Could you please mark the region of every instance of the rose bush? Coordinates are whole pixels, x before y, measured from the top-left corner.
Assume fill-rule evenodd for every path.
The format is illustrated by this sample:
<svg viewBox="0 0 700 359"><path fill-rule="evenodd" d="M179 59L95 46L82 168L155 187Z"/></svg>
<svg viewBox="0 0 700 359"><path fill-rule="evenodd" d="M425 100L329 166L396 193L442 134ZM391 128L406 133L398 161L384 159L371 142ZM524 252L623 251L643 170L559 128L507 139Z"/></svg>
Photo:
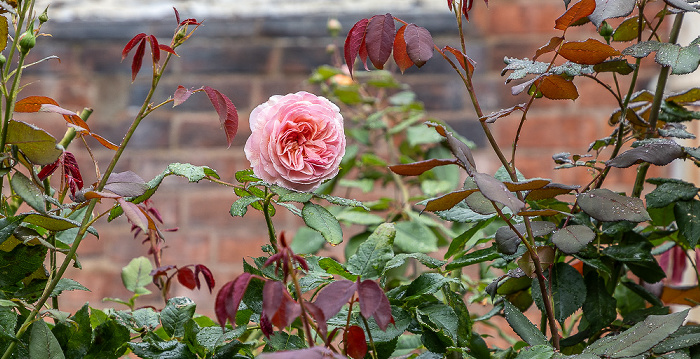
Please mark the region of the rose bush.
<svg viewBox="0 0 700 359"><path fill-rule="evenodd" d="M255 175L267 182L298 191L312 191L319 187L322 182L337 175L340 162L345 152L346 139L344 133L343 118L338 107L325 98L301 91L293 94L273 96L266 102L256 107L250 114L250 128L252 132L245 145L245 153L252 166Z"/></svg>

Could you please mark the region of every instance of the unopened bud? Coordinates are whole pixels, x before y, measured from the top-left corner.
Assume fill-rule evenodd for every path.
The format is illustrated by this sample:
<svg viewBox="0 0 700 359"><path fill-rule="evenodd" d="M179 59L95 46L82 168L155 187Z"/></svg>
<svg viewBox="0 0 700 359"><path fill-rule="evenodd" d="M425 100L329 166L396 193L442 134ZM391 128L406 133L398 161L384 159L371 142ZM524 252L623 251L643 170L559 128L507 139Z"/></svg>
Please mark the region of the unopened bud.
<svg viewBox="0 0 700 359"><path fill-rule="evenodd" d="M342 29L342 25L341 24L337 19L333 18L332 18L330 19L329 19L327 24L327 28L330 34L330 35L334 37L338 35Z"/></svg>
<svg viewBox="0 0 700 359"><path fill-rule="evenodd" d="M48 6L47 6L44 11L43 13L38 16L38 19L42 24L49 20L48 13L47 14L48 8Z"/></svg>
<svg viewBox="0 0 700 359"><path fill-rule="evenodd" d="M0 54L0 67L4 66L4 65L6 62L6 57L4 55Z"/></svg>
<svg viewBox="0 0 700 359"><path fill-rule="evenodd" d="M33 32L33 29L29 29L23 34L21 36L19 40L19 47L22 54L26 54L35 46L36 42L36 38Z"/></svg>
<svg viewBox="0 0 700 359"><path fill-rule="evenodd" d="M612 35L613 35L614 31L613 27L605 21L603 21L599 29L599 34L604 37L604 39L608 42L609 42Z"/></svg>

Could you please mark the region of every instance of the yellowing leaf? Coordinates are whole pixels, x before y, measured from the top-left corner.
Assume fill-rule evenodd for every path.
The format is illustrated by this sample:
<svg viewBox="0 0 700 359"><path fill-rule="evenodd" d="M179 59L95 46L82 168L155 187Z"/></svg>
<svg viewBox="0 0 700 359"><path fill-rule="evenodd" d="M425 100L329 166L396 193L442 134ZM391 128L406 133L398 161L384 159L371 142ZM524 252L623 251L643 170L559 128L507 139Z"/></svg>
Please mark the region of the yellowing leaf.
<svg viewBox="0 0 700 359"><path fill-rule="evenodd" d="M8 39L8 25L7 18L0 16L0 51L3 51L6 47Z"/></svg>
<svg viewBox="0 0 700 359"><path fill-rule="evenodd" d="M589 39L582 42L577 42L573 41L564 43L559 50L559 54L566 59L579 64L594 65L605 61L608 57L621 55L621 53L617 50L608 45L593 39Z"/></svg>

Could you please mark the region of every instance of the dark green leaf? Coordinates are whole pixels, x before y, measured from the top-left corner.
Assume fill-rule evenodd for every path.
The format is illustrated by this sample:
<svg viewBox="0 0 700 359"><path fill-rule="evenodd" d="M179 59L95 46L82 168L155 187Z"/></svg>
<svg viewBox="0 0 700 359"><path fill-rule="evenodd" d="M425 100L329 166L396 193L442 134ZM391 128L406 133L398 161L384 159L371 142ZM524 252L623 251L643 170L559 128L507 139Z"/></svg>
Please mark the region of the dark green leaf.
<svg viewBox="0 0 700 359"><path fill-rule="evenodd" d="M18 195L30 206L35 210L41 213L46 212L44 195L42 190L21 172L15 172L10 181L12 189Z"/></svg>
<svg viewBox="0 0 700 359"><path fill-rule="evenodd" d="M64 359L65 357L59 343L44 321L42 320L38 320L33 323L30 332L29 359Z"/></svg>
<svg viewBox="0 0 700 359"><path fill-rule="evenodd" d="M358 275L353 274L348 271L343 265L333 259L329 258L323 258L319 260L319 266L329 274L336 274L341 276L349 280L355 281L358 277Z"/></svg>
<svg viewBox="0 0 700 359"><path fill-rule="evenodd" d="M384 268L383 273L384 274L389 270L399 267L404 264L407 259L412 258L416 260L427 267L433 269L438 268L442 266L447 262L436 259L431 257L426 254L422 253L400 253L395 256L390 260L386 264Z"/></svg>
<svg viewBox="0 0 700 359"><path fill-rule="evenodd" d="M92 340L92 328L90 324L90 320L88 310L88 304L84 304L82 308L75 313L71 318L72 322L60 322L55 325L52 331L62 348L67 359L80 359L84 358L90 347Z"/></svg>
<svg viewBox="0 0 700 359"><path fill-rule="evenodd" d="M488 261L494 260L500 257L500 254L496 250L494 246L486 248L477 250L465 254L456 258L451 262L448 263L445 267L446 270L451 270L471 265Z"/></svg>
<svg viewBox="0 0 700 359"><path fill-rule="evenodd" d="M469 347L472 340L472 324L469 311L465 304L462 296L458 293L454 292L447 287L443 287L443 293L445 297L446 304L450 306L456 315L457 319L457 331L456 329L457 340L456 344L460 347Z"/></svg>
<svg viewBox="0 0 700 359"><path fill-rule="evenodd" d="M332 245L337 245L341 243L343 239L341 226L336 218L322 206L310 202L306 202L302 210L302 217L307 226L321 233L328 243Z"/></svg>
<svg viewBox="0 0 700 359"><path fill-rule="evenodd" d="M1 306L0 304L0 342L8 342L15 337L15 328L17 323L18 315L13 311L11 307ZM0 350L4 347L0 346Z"/></svg>
<svg viewBox="0 0 700 359"><path fill-rule="evenodd" d="M444 285L454 281L453 279L444 276L438 273L423 273L409 284L404 295L407 297L418 297L424 294L432 294L440 290Z"/></svg>
<svg viewBox="0 0 700 359"><path fill-rule="evenodd" d="M489 219L491 220L480 221L471 226L468 230L456 237L452 240L446 253L445 254L444 259L447 259L462 250L467 242L482 229L493 221L493 219Z"/></svg>
<svg viewBox="0 0 700 359"><path fill-rule="evenodd" d="M532 346L537 345L549 345L549 342L539 329L519 310L508 301L504 299L504 314L506 319L511 327L520 337L523 340Z"/></svg>
<svg viewBox="0 0 700 359"><path fill-rule="evenodd" d="M172 338L184 337L184 325L195 314L196 305L192 300L186 297L175 297L169 299L166 305L161 312L160 316L161 322L166 333Z"/></svg>
<svg viewBox="0 0 700 359"><path fill-rule="evenodd" d="M22 222L26 215L20 215L13 217L8 217L0 218L0 246L6 240L10 238L15 230Z"/></svg>
<svg viewBox="0 0 700 359"><path fill-rule="evenodd" d="M632 56L636 58L642 58L647 56L651 53L659 50L659 49L663 44L657 41L645 41L643 42L637 43L623 50L621 54Z"/></svg>
<svg viewBox="0 0 700 359"><path fill-rule="evenodd" d="M556 245L556 247L565 253L570 254L576 253L586 247L586 245L592 241L596 236L595 232L585 225L570 225L554 233L551 238L552 243Z"/></svg>
<svg viewBox="0 0 700 359"><path fill-rule="evenodd" d="M606 337L588 346L583 352L611 358L633 357L641 354L649 350L680 328L688 313L687 309L683 311L667 315L651 315L642 322L636 324L619 335Z"/></svg>
<svg viewBox="0 0 700 359"><path fill-rule="evenodd" d="M436 332L440 332L446 335L452 341L453 345L457 343L457 335L459 319L453 309L449 306L439 302L422 305L416 308L416 317L418 322Z"/></svg>
<svg viewBox="0 0 700 359"><path fill-rule="evenodd" d="M653 352L656 354L668 353L669 352L674 351L696 345L700 343L700 327L696 325L681 326L679 329L653 348Z"/></svg>
<svg viewBox="0 0 700 359"><path fill-rule="evenodd" d="M602 72L613 72L618 73L622 75L626 75L634 71L634 67L625 60L610 60L594 65L593 69L597 72L601 73Z"/></svg>
<svg viewBox="0 0 700 359"><path fill-rule="evenodd" d="M680 232L686 239L693 249L697 245L700 240L700 201L696 200L691 201L683 201L677 202L674 208L674 213Z"/></svg>
<svg viewBox="0 0 700 359"><path fill-rule="evenodd" d="M551 345L538 345L529 347L524 349L518 353L517 359L549 359L553 357L555 353L554 354L554 349Z"/></svg>
<svg viewBox="0 0 700 359"><path fill-rule="evenodd" d="M607 189L594 189L578 195L578 203L582 210L589 215L597 220L605 222L622 221L639 222L646 221L651 219L645 209L642 199L619 195Z"/></svg>
<svg viewBox="0 0 700 359"><path fill-rule="evenodd" d="M41 267L46 256L47 248L41 245L27 245L19 243L10 252L0 251L0 288L14 284L23 279L31 275Z"/></svg>
<svg viewBox="0 0 700 359"><path fill-rule="evenodd" d="M20 121L11 120L8 124L7 133L7 144L15 144L31 163L38 165L47 165L53 163L62 155L63 151L57 148L55 138L45 131L33 125Z"/></svg>
<svg viewBox="0 0 700 359"><path fill-rule="evenodd" d="M195 359L198 357L190 351L187 345L176 340L173 340L165 342L152 340L141 342L132 342L128 343L129 348L138 356L145 359L177 358L178 359Z"/></svg>
<svg viewBox="0 0 700 359"><path fill-rule="evenodd" d="M297 336L290 335L285 332L279 331L276 332L267 339L266 340L267 344L263 350L263 352L290 350L305 348L306 346L303 339Z"/></svg>
<svg viewBox="0 0 700 359"><path fill-rule="evenodd" d="M671 74L688 74L694 72L700 63L700 47L697 45L690 45L686 47L671 43L663 43L658 50L655 58L656 62L663 66L672 67Z"/></svg>
<svg viewBox="0 0 700 359"><path fill-rule="evenodd" d="M648 207L660 208L679 201L688 201L694 198L698 193L698 188L692 184L687 182L667 182L659 185L653 191L646 195L646 201Z"/></svg>
<svg viewBox="0 0 700 359"><path fill-rule="evenodd" d="M366 241L361 244L356 253L349 258L347 262L347 268L352 274L360 275L362 279L375 279L380 277L387 262L394 256L393 249L394 238L396 237L396 230L393 223L384 223L377 228L369 237Z"/></svg>
<svg viewBox="0 0 700 359"><path fill-rule="evenodd" d="M616 301L614 297L606 291L605 280L592 271L585 276L586 292L586 298L582 307L584 316L590 327L596 330L603 328L614 321L617 317L616 306Z"/></svg>
<svg viewBox="0 0 700 359"><path fill-rule="evenodd" d="M562 262L553 264L551 271L551 283L554 309L556 319L561 323L582 306L586 298L585 283L580 273L570 265Z"/></svg>
<svg viewBox="0 0 700 359"><path fill-rule="evenodd" d="M322 235L317 231L305 226L299 226L290 246L294 253L299 254L314 254L324 247L326 242Z"/></svg>
<svg viewBox="0 0 700 359"><path fill-rule="evenodd" d="M64 291L71 291L75 290L90 291L90 290L76 281L72 279L68 278L61 278L54 289L51 293L50 297L58 296Z"/></svg>

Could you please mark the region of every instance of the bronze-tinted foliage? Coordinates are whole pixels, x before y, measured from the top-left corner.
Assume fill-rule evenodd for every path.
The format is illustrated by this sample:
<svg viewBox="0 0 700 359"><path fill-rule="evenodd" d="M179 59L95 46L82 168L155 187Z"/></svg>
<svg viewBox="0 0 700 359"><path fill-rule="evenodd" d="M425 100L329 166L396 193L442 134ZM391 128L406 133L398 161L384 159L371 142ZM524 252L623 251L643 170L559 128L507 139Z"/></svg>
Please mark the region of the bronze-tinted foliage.
<svg viewBox="0 0 700 359"><path fill-rule="evenodd" d="M432 37L427 29L394 18L390 13L383 15L376 15L368 19L362 19L355 23L346 37L344 45L344 57L351 75L356 57L359 56L366 68L368 58L375 68L382 69L393 53L393 57L402 72L414 65L421 67L431 58L435 47ZM395 20L405 24L397 31L395 25Z"/></svg>

